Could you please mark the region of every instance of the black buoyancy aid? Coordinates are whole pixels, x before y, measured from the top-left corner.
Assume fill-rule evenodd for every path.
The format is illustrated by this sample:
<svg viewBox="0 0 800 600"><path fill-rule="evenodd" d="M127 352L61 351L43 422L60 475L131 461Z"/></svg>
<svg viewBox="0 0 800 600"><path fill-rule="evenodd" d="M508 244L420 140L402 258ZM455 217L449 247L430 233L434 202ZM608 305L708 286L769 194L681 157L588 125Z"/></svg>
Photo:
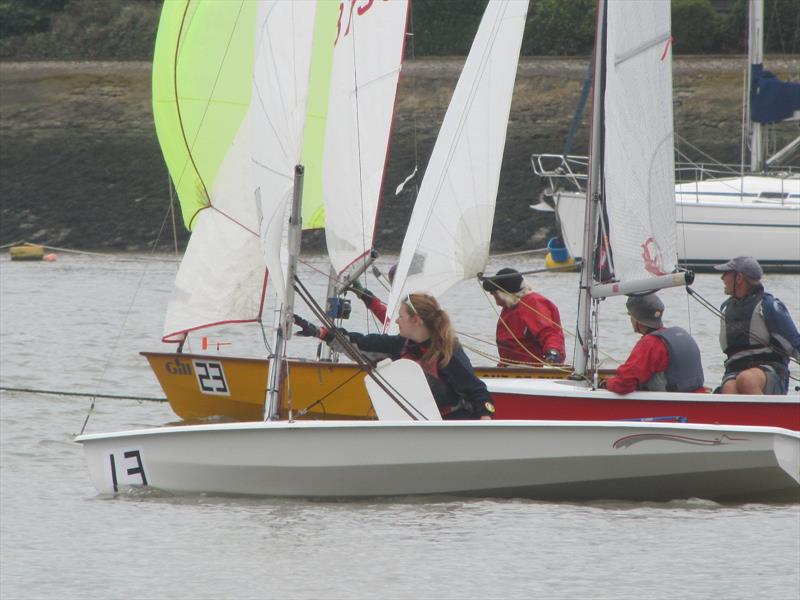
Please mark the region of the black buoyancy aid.
<svg viewBox="0 0 800 600"><path fill-rule="evenodd" d="M732 296L723 303L721 308L724 315L720 330L720 345L727 358L725 365L727 371L738 371L763 362L783 362L784 358L769 347L770 333L760 307L765 295L764 288L759 286L754 292L739 300Z"/></svg>
<svg viewBox="0 0 800 600"><path fill-rule="evenodd" d="M667 345L669 356L668 366L666 370L655 374L645 385L646 389L654 391L692 392L702 387L704 382L704 377L700 350L696 342L688 332L680 327L670 327L651 333L662 339Z"/></svg>

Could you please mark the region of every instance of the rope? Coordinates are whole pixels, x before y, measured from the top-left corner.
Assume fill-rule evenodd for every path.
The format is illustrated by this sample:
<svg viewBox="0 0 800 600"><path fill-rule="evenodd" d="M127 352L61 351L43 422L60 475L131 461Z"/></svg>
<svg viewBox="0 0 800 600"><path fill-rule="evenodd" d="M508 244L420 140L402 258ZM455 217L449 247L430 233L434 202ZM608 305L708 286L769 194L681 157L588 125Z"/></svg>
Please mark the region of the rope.
<svg viewBox="0 0 800 600"><path fill-rule="evenodd" d="M108 367L119 346L121 338L132 310L134 304L148 272L148 268L157 249L162 235L166 228L172 208L171 203L165 213L160 228L152 245L150 252L150 261L145 261L143 268L130 302L124 314L120 323L119 329L113 341L110 346L110 351L107 355L100 372L100 381L104 381ZM107 396L92 393L90 406L89 406L79 434L83 434L90 419L95 410L96 402L96 398L103 398Z"/></svg>
<svg viewBox="0 0 800 600"><path fill-rule="evenodd" d="M77 397L86 397L110 399L121 399L141 401L160 402L166 402L167 398L158 398L137 396L121 395L103 394L88 392L72 392L57 390L49 390L30 388L21 388L4 386L0 386L0 390L14 392L53 395Z"/></svg>

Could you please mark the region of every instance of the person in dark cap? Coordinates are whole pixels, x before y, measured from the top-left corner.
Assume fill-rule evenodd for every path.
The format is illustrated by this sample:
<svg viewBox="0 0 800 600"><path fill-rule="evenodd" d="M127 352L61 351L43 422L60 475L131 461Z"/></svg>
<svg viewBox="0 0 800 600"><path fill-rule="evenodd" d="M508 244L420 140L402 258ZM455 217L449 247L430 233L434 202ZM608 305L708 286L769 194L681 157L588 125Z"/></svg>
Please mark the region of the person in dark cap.
<svg viewBox="0 0 800 600"><path fill-rule="evenodd" d="M538 366L543 363L558 364L563 363L565 358L565 348L563 332L558 309L554 303L540 294L532 291L519 272L511 268L502 268L494 276L483 279L483 289L492 294L496 303L502 310L498 320L496 332L496 341L502 366L509 364L521 364Z"/></svg>
<svg viewBox="0 0 800 600"><path fill-rule="evenodd" d="M638 390L688 392L706 392L703 386L704 380L700 351L696 342L687 331L679 327L664 328L662 319L664 311L664 304L654 292L649 294L630 296L626 303L633 330L642 336L632 350L626 362L618 367L614 376L608 379L605 387L614 393L625 394Z"/></svg>
<svg viewBox="0 0 800 600"><path fill-rule="evenodd" d="M724 363L725 371L720 388L721 393L779 395L788 393L789 373L789 358L800 359L800 334L785 305L777 298L766 292L761 282L763 271L757 260L753 257L739 256L713 268L721 272L725 295L731 296L721 306L722 317L720 332L720 345L727 358Z"/></svg>

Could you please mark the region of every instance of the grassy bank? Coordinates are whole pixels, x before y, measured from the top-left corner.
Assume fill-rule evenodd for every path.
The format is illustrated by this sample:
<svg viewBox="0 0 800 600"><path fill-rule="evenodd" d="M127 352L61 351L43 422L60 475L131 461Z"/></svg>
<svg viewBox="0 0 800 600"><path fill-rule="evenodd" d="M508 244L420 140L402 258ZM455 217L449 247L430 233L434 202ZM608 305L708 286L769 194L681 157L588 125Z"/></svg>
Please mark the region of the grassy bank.
<svg viewBox="0 0 800 600"><path fill-rule="evenodd" d="M159 239L163 249L172 247L167 173L156 141L150 106L150 64L142 62L53 62L45 63L0 63L0 137L0 244L22 240L72 248L129 250L150 249ZM586 71L586 59L533 59L522 60L516 85L503 164L492 248L495 252L541 247L553 228L552 217L529 210L542 188L530 167L531 152L561 152ZM399 248L414 199L412 186L398 197L393 190L418 165L422 174L464 59L430 59L407 63L401 82L377 242L378 250L393 251ZM723 161L739 161L743 59L711 57L675 59L675 113L677 134ZM800 59L770 64L780 75L798 75ZM587 128L584 122L576 138L574 152L586 152ZM310 248L319 247L321 236L309 236ZM178 222L181 244L188 237Z"/></svg>

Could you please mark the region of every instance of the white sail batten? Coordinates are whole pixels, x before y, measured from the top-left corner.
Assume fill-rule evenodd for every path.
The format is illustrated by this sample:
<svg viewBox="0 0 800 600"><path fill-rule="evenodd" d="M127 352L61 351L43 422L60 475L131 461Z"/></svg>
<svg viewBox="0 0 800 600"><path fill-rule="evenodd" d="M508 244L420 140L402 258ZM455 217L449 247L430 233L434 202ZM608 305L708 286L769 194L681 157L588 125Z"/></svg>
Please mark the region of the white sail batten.
<svg viewBox="0 0 800 600"><path fill-rule="evenodd" d="M396 314L400 299L412 292L425 291L438 296L459 281L475 276L484 269L487 262L500 172L512 95L528 2L512 0L492 0L488 4L447 111L425 173L403 244L388 307L387 320Z"/></svg>
<svg viewBox="0 0 800 600"><path fill-rule="evenodd" d="M372 246L392 122L395 98L402 64L408 0L394 0L390 2L365 3L362 7L351 7L342 14L338 35L334 43L323 170L323 191L327 248L332 266L339 275L369 254Z"/></svg>
<svg viewBox="0 0 800 600"><path fill-rule="evenodd" d="M677 260L674 188L674 161L670 18L670 4L659 0L640 0L636 2L608 2L607 7L607 54L605 80L604 146L604 194L614 279L621 281L664 275L674 270Z"/></svg>
<svg viewBox="0 0 800 600"><path fill-rule="evenodd" d="M295 165L299 164L302 147L316 2L286 2L274 0L260 3L257 20L252 102L249 117L250 130L259 134L253 136L251 168L251 191L243 201L257 204L261 219L260 231L264 260L268 270L270 286L278 298L284 298L287 257L285 237L288 218L287 208L292 195Z"/></svg>

